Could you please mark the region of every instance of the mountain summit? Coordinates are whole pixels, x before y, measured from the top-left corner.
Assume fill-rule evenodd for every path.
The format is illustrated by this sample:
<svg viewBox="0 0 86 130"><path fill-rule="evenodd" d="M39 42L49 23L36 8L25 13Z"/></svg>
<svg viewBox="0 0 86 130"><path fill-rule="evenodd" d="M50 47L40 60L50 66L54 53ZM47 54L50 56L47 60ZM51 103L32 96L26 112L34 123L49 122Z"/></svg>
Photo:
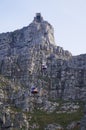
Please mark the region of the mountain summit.
<svg viewBox="0 0 86 130"><path fill-rule="evenodd" d="M85 91L83 95L79 93L83 93L82 89L80 88L84 87L85 90L85 77L86 61L85 59L86 55L75 56L75 57L68 51L63 50L63 48L56 45L54 39L54 32L53 28L47 21L43 20L43 18L40 13L37 13L32 22L29 26L28 26L16 31L8 33L4 33L0 34L0 74L10 79L15 83L30 89L31 88L31 84L35 84L36 86L40 86L40 88L43 88L42 84L43 80L45 85L49 92L50 90L51 96L51 97L58 98L63 98L67 99L71 98L75 99L76 98L85 98ZM43 76L42 71L42 65L43 65L47 66L46 72ZM45 81L44 82L44 77L46 77L47 81ZM77 96L77 93L76 95L77 88L79 92ZM69 75L70 72L70 77ZM74 82L71 81L73 80ZM51 93L53 92L54 94Z"/></svg>
<svg viewBox="0 0 86 130"><path fill-rule="evenodd" d="M40 13L37 13L30 25L19 30L13 32L9 32L0 34L0 111L0 122L1 130L5 129L11 130L15 129L16 130L20 130L25 128L25 130L32 129L30 130L40 129L50 129L58 128L63 129L61 126L55 123L51 124L48 123L46 128L44 128L46 125L46 121L50 121L49 119L44 122L45 119L48 115L43 119L40 119L40 112L43 111L50 113L55 112L56 117L54 121L55 122L60 119L57 112L68 112L76 110L80 107L76 104L72 103L72 101L86 101L86 54L81 55L77 56L73 56L69 51L65 50L61 47L56 45L54 39L54 31L52 26L48 22L44 20ZM71 101L71 103L64 103L61 107L58 102L54 102L58 100L67 101ZM34 112L34 110L38 110L39 114L34 113L29 115L28 111L29 112ZM41 126L38 121L39 119L44 123L45 124ZM37 121L33 116L39 116ZM52 114L50 118L52 119ZM61 121L64 122L64 119Z"/></svg>

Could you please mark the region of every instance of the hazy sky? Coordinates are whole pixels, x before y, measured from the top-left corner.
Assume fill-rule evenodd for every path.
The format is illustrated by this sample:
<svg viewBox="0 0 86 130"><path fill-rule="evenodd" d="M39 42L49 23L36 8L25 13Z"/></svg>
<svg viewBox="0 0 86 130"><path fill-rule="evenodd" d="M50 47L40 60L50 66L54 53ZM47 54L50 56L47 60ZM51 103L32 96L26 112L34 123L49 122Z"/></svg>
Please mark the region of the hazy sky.
<svg viewBox="0 0 86 130"><path fill-rule="evenodd" d="M66 50L68 50L74 55L83 54L81 53L86 53L86 0L0 0L0 33L4 32L11 31L22 28L24 26L26 26L30 24L33 20L33 18L37 12L41 12L42 15L44 19L48 21L54 28L55 40L57 45L62 47Z"/></svg>

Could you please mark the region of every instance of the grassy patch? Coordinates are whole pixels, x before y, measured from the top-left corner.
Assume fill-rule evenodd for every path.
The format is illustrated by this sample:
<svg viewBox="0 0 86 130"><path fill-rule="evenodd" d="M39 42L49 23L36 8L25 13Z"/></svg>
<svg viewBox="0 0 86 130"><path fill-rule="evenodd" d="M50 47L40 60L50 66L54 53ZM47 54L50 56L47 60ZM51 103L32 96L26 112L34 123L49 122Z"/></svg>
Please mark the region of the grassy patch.
<svg viewBox="0 0 86 130"><path fill-rule="evenodd" d="M54 113L47 114L46 112L38 111L37 111L33 113L32 114L32 118L30 122L31 124L35 122L36 123L40 125L40 128L37 130L43 130L46 125L49 124L56 123L61 125L65 128L67 128L65 127L73 121L78 121L82 118L82 114L83 115L81 110L79 110L75 113L70 113L72 114L64 113L59 113L59 114L54 112Z"/></svg>

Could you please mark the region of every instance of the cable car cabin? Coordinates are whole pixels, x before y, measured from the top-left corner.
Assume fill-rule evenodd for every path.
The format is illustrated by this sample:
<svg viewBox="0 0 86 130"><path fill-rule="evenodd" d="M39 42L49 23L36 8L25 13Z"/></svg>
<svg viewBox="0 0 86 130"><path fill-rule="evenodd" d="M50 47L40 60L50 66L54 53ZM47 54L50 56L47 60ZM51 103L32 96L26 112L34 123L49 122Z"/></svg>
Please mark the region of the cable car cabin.
<svg viewBox="0 0 86 130"><path fill-rule="evenodd" d="M47 65L46 64L42 64L42 68L43 70L47 69Z"/></svg>
<svg viewBox="0 0 86 130"><path fill-rule="evenodd" d="M31 93L33 94L37 94L38 93L38 89L37 88L33 86L31 89Z"/></svg>

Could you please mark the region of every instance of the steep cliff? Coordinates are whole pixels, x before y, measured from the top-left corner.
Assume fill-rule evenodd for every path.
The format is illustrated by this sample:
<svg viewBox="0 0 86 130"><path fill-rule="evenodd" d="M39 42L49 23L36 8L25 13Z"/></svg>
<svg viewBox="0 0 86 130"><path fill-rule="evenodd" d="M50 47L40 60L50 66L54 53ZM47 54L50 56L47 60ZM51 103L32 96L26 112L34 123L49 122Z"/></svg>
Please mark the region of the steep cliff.
<svg viewBox="0 0 86 130"><path fill-rule="evenodd" d="M27 116L22 116L25 114L24 112L32 112L35 108L41 110L47 111L48 112L52 112L56 110L58 105L57 100L73 101L77 100L86 101L86 54L84 54L77 56L72 56L72 54L68 51L63 50L63 48L58 46L55 44L54 37L54 31L52 26L46 21L44 21L40 13L37 13L36 16L33 21L30 25L19 30L17 30L13 32L4 33L0 34L0 75L2 75L4 80L9 80L7 81L11 83L11 85L5 85L5 91L3 91L2 86L1 88L2 95L0 96L0 100L2 104L2 109L4 106L6 110L11 114L11 108L16 108L23 112L21 116L17 114L19 112L16 110L14 110L16 114L12 117L10 118L13 119L13 120L10 125L15 125L14 119L17 115L17 121L20 117L21 119L21 123L23 119L26 123L27 129L31 127L27 120L26 121ZM4 98L5 95L7 95L6 104L8 104L8 107L11 107L10 110L5 107ZM37 89L37 93L33 94L31 90L32 85L33 86ZM18 127L20 128L25 127L24 122L23 124L18 122ZM38 125L36 123L34 127L37 129ZM3 120L1 116L1 121ZM4 85L0 84L0 86ZM6 94L3 93L5 92Z"/></svg>
<svg viewBox="0 0 86 130"><path fill-rule="evenodd" d="M16 83L27 88L27 87L31 88L31 83L42 88L46 87L49 92L50 90L50 97L58 98L71 99L86 99L86 55L74 56L72 56L70 52L66 51L65 51L60 47L55 45L53 28L48 22L44 21L40 14L37 14L33 21L28 27L24 27L23 29L14 31L15 32L0 34L0 71L1 75L2 75L9 78L15 82ZM47 66L46 72L42 72L42 64L46 64ZM44 82L44 87L43 84L40 82ZM46 81L44 80L46 77Z"/></svg>

